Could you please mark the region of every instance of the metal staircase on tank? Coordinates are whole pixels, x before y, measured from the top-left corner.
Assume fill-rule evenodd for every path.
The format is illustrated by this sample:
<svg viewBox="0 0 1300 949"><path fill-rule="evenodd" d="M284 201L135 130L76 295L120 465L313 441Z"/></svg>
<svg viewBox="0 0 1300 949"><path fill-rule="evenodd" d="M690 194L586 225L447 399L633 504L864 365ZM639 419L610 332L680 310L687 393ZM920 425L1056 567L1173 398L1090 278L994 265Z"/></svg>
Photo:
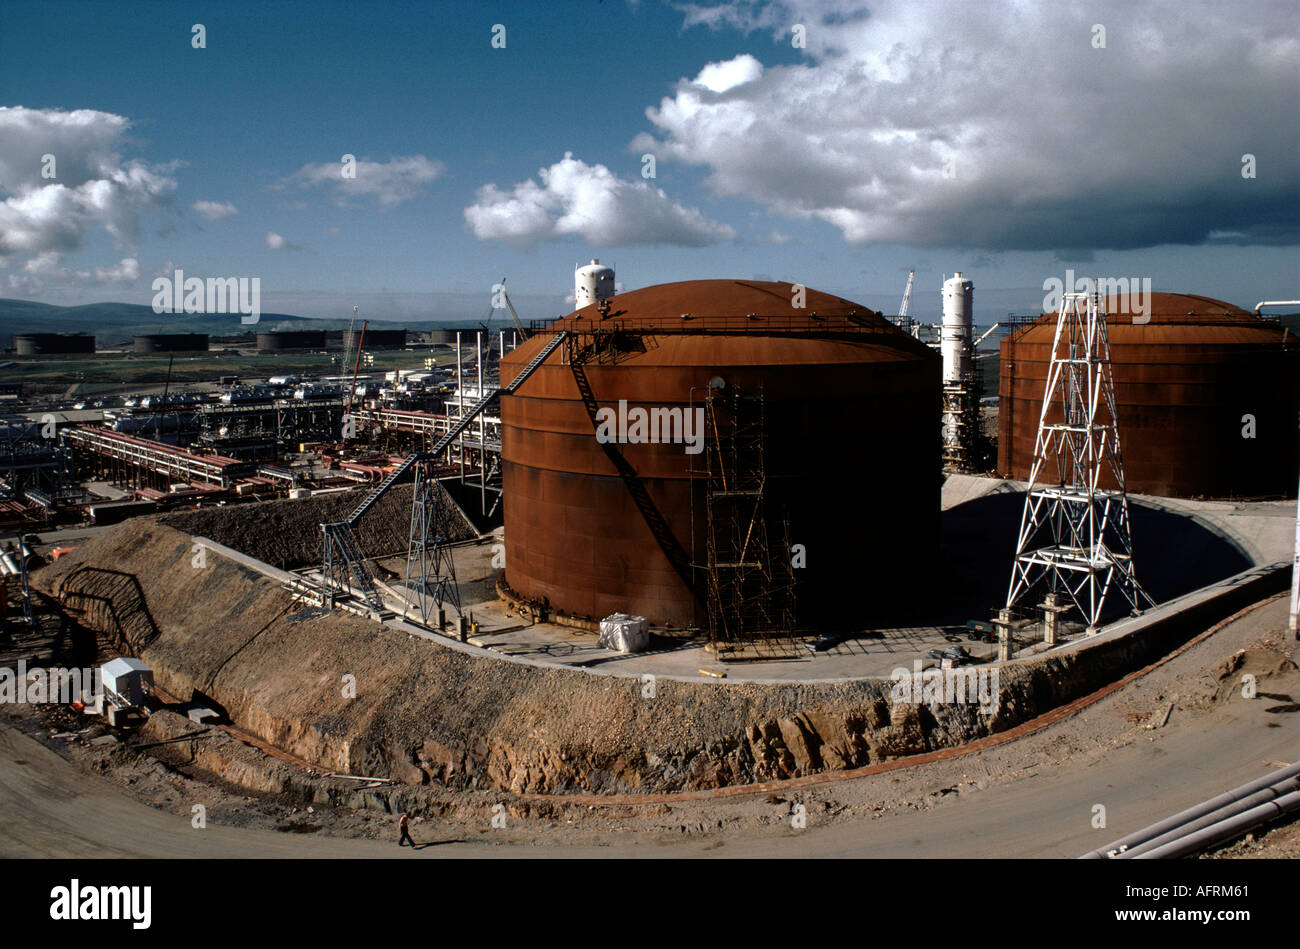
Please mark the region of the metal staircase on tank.
<svg viewBox="0 0 1300 949"><path fill-rule="evenodd" d="M410 453L377 485L360 501L344 520L322 523L323 546L321 606L330 606L336 591L346 596L351 592L350 578L361 591L368 605L379 614L386 612L355 538L354 529L362 517L409 471L419 462L437 458L450 446L489 405L501 395L514 393L568 337L567 331L561 330L555 334L527 365L503 388L494 388L485 394L464 413L455 425L428 450Z"/></svg>
<svg viewBox="0 0 1300 949"><path fill-rule="evenodd" d="M691 563L691 558L652 499L634 467L626 460L613 442L603 442L599 445L614 466L661 550L685 585L697 596ZM569 365L593 429L599 430L598 414L599 406L581 360L574 360Z"/></svg>

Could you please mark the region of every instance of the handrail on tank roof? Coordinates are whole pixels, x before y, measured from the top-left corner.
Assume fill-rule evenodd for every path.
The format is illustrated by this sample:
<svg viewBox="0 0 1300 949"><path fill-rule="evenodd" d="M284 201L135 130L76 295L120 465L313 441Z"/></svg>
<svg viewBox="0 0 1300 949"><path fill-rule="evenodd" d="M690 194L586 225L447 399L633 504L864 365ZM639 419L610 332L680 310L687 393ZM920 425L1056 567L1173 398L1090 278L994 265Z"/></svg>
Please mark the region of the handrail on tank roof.
<svg viewBox="0 0 1300 949"><path fill-rule="evenodd" d="M704 314L690 314L688 318L654 317L594 319L563 317L552 320L530 320L530 331L542 332L563 324L572 333L585 335L596 333L629 332L682 335L724 335L741 333L758 335L789 334L816 336L844 333L892 338L909 337L887 321L876 326L865 321L877 315L868 309L859 317L853 315L819 316L814 311L805 316L719 316Z"/></svg>

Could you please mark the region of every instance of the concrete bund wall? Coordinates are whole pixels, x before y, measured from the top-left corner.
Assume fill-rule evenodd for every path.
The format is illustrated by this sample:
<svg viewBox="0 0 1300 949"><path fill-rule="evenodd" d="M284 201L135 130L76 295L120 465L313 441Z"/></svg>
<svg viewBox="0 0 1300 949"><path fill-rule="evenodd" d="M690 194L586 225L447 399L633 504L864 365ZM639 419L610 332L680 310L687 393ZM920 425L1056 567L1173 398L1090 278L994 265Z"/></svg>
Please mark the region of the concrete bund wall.
<svg viewBox="0 0 1300 949"><path fill-rule="evenodd" d="M538 793L672 791L718 787L855 767L960 744L1010 728L1153 661L1212 622L1285 585L1289 571L1273 570L1238 579L1181 614L1143 618L1130 629L1105 632L1077 648L1008 663L999 669L997 709L968 704L894 702L894 682L886 679L805 683L763 683L657 678L651 690L640 677L600 674L435 644L370 620L322 611L294 599L279 580L209 550L203 567L193 566L192 537L153 519L141 518L107 532L33 575L35 586L66 604L81 603L82 621L101 629L153 630L139 654L154 667L159 686L182 699L197 691L223 706L238 727L326 770L389 777L402 782ZM144 597L120 591L137 589L121 577L135 577Z"/></svg>

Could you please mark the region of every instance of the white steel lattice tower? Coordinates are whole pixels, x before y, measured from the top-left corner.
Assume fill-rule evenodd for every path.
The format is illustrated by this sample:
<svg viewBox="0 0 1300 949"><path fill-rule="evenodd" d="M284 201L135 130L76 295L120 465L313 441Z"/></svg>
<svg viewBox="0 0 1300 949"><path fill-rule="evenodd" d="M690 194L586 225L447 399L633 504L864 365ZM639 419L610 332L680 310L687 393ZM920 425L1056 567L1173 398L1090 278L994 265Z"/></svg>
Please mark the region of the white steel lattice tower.
<svg viewBox="0 0 1300 949"><path fill-rule="evenodd" d="M1008 613L1038 585L1046 584L1046 594L1057 594L1062 605L1074 605L1087 621L1089 634L1096 631L1108 592L1114 583L1135 612L1154 603L1138 583L1134 574L1129 516L1118 430L1105 312L1097 293L1066 293L1059 311L1006 607ZM1117 488L1098 488L1100 477L1108 470Z"/></svg>

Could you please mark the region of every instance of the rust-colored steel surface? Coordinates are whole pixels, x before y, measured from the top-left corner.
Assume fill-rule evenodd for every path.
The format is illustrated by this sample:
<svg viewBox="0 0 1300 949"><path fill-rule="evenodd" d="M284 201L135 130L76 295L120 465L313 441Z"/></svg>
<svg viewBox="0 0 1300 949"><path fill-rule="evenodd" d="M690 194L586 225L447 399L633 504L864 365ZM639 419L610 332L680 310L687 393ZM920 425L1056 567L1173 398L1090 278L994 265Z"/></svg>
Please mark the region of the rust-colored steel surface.
<svg viewBox="0 0 1300 949"><path fill-rule="evenodd" d="M1232 304L1200 296L1168 293L1151 294L1147 323L1135 323L1133 314L1119 312L1121 300L1107 299L1107 317L1124 472L1129 492L1173 497L1247 498L1296 495L1297 413L1300 408L1300 341L1290 332ZM998 470L1005 476L1023 480L1029 476L1055 326L1055 313L1010 333L1001 343ZM1243 437L1248 415L1254 417L1254 438ZM1115 487L1108 473L1101 486Z"/></svg>
<svg viewBox="0 0 1300 949"><path fill-rule="evenodd" d="M807 565L795 571L802 619L865 627L904 597L909 558L936 553L941 476L938 428L940 384L938 357L873 311L837 297L807 289L803 308L791 305L796 290L788 283L708 279L655 286L614 296L603 312L594 304L554 323L575 333L572 347L562 347L513 394L501 397L506 579L513 591L570 615L598 619L617 611L646 615L653 623L696 627L707 623L700 594L705 554L704 457L673 443L600 445L571 360L596 335L621 327L623 351L613 358L590 357L580 364L598 407L703 408L706 387L714 376L750 392L765 393L768 519L789 516L791 544L803 544ZM502 383L508 383L551 337L544 330L502 360ZM655 519L686 557L686 570L667 553ZM635 484L624 480L609 449L635 472Z"/></svg>

